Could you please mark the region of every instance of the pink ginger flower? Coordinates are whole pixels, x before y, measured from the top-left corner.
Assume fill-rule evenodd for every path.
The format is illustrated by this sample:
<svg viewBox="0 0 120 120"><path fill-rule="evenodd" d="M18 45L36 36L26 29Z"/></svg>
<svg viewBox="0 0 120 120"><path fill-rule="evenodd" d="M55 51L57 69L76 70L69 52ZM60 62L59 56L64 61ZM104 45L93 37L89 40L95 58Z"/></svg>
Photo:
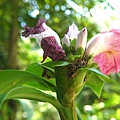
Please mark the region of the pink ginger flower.
<svg viewBox="0 0 120 120"><path fill-rule="evenodd" d="M113 29L107 32L103 32L94 36L88 41L86 49L86 54L90 55L91 53L93 56L93 61L97 63L100 68L101 72L107 75L109 75L111 73L118 73L120 70L120 29Z"/></svg>

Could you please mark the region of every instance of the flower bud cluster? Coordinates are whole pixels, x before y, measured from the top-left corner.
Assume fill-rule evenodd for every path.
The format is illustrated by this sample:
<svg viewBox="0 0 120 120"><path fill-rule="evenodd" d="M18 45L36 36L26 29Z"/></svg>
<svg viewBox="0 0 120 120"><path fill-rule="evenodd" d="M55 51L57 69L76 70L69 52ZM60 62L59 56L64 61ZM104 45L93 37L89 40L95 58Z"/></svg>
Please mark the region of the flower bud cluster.
<svg viewBox="0 0 120 120"><path fill-rule="evenodd" d="M51 58L53 62L54 61L66 61L75 63L75 61L79 59L81 60L85 60L84 58L86 56L90 56L93 58L93 62L96 62L100 68L100 69L103 73L107 75L111 73L112 72L119 72L120 70L120 29L114 29L107 32L103 32L98 34L94 36L87 42L87 31L86 27L79 31L77 26L73 23L67 30L67 31L62 39L62 46L60 43L60 39L57 33L51 29L51 28L46 25L45 20L38 20L38 21L35 27L31 28L25 26L25 31L21 34L26 37L36 38L37 43L41 46L44 51L43 60L42 62L44 62L47 57ZM86 64L89 60L90 59L86 59L87 62L85 62Z"/></svg>

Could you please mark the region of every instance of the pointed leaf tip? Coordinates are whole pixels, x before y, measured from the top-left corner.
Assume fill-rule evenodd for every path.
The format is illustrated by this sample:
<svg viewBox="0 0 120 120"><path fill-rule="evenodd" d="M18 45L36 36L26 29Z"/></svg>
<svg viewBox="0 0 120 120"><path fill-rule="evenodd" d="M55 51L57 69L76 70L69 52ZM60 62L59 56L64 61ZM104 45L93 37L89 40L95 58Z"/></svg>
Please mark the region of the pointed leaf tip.
<svg viewBox="0 0 120 120"><path fill-rule="evenodd" d="M92 74L86 81L86 85L92 89L95 94L99 97L100 97L104 84L104 82L100 77L95 74Z"/></svg>

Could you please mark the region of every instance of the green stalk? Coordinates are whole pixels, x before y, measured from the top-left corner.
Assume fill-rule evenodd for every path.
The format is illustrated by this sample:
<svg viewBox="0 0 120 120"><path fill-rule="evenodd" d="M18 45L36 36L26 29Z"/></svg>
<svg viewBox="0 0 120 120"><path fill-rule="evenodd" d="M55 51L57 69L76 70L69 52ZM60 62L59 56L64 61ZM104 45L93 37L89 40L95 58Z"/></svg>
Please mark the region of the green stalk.
<svg viewBox="0 0 120 120"><path fill-rule="evenodd" d="M61 120L79 120L77 118L76 109L75 111L74 101L71 103L72 104L67 107L64 107L62 112L59 112L59 113Z"/></svg>
<svg viewBox="0 0 120 120"><path fill-rule="evenodd" d="M84 86L85 81L85 77L87 72L86 70L82 70L80 69L77 71L76 72L73 77L69 78L68 75L68 69L65 65L65 67L56 67L55 69L55 73L56 81L57 89L56 87L57 98L59 102L62 106L63 107L60 111L58 110L61 120L78 120L77 117L76 111L74 103L74 101L76 97L80 92Z"/></svg>

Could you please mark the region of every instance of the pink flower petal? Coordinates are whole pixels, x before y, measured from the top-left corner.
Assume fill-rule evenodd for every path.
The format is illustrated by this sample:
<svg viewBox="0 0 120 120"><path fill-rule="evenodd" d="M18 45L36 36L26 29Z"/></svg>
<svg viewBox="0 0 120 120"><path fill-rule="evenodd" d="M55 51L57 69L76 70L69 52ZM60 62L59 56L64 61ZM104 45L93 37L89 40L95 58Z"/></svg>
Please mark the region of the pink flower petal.
<svg viewBox="0 0 120 120"><path fill-rule="evenodd" d="M43 61L41 62L44 62L47 57L51 58L53 60L51 61L56 61L63 60L65 56L65 52L58 44L54 36L49 36L51 37L44 37L41 41L41 47L43 48L44 52L43 57Z"/></svg>
<svg viewBox="0 0 120 120"><path fill-rule="evenodd" d="M65 45L70 46L70 41L67 35L65 34L63 39L62 37L62 45L67 44Z"/></svg>
<svg viewBox="0 0 120 120"><path fill-rule="evenodd" d="M89 54L93 53L93 56L95 56L103 52L111 50L115 50L120 51L120 46L119 48L120 44L120 29L113 29L107 32L103 32L96 35L91 38L88 42L86 48L87 50L89 47L88 53L91 53ZM95 44L94 44L97 40L99 41L99 45ZM94 52L93 50L94 48Z"/></svg>
<svg viewBox="0 0 120 120"><path fill-rule="evenodd" d="M110 52L106 52L96 55L93 60L95 61L93 62L95 62L99 65L101 72L102 72L107 75L108 75L112 72L113 73L118 73L120 70L120 59L119 55L120 57L120 52L114 52L108 51Z"/></svg>
<svg viewBox="0 0 120 120"><path fill-rule="evenodd" d="M66 34L68 37L68 38L72 40L76 38L77 39L79 31L78 32L78 28L74 23L70 26L69 27Z"/></svg>
<svg viewBox="0 0 120 120"><path fill-rule="evenodd" d="M108 32L120 33L120 29L113 29Z"/></svg>
<svg viewBox="0 0 120 120"><path fill-rule="evenodd" d="M84 48L82 49L85 50L86 43L87 39L87 31L86 27L84 28L79 32L78 37L76 41L76 46L75 47L76 49L80 47Z"/></svg>
<svg viewBox="0 0 120 120"><path fill-rule="evenodd" d="M116 72L117 74L120 70L120 29L113 29L107 32L102 32L98 38L99 42L100 40L99 44L95 50L93 55L94 57L94 62L98 63L98 67L99 66L101 71L105 74L108 75L112 72L114 73ZM93 42L92 40L91 44Z"/></svg>
<svg viewBox="0 0 120 120"><path fill-rule="evenodd" d="M46 25L46 21L44 20L38 20L38 22L37 22L35 27L31 28L27 26L25 26L25 31L22 32L22 36L27 37L28 37L28 36L32 38L36 38L38 44L41 45L41 40L46 37L53 36L54 36L59 45L60 46L61 46L60 41L60 39L57 33L48 26Z"/></svg>
<svg viewBox="0 0 120 120"><path fill-rule="evenodd" d="M38 20L38 22L37 22L35 27L32 28L25 26L25 30L26 31L22 32L22 36L27 37L35 38L37 42L42 48L44 51L43 57L43 61L41 62L44 62L47 57L51 58L53 60L51 61L56 61L63 60L65 56L66 55L64 50L62 48L60 43L60 39L57 33L48 26L46 25L45 20Z"/></svg>

